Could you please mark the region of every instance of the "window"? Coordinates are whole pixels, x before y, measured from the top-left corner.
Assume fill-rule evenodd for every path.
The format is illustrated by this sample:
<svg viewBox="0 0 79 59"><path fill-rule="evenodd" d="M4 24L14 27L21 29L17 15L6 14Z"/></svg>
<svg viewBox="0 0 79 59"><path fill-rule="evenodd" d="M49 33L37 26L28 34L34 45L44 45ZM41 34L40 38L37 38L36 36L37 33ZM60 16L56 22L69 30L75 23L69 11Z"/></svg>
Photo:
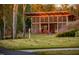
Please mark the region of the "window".
<svg viewBox="0 0 79 59"><path fill-rule="evenodd" d="M35 22L35 17L32 17L32 22Z"/></svg>
<svg viewBox="0 0 79 59"><path fill-rule="evenodd" d="M68 16L69 21L75 21L76 20L74 15L69 15L71 16Z"/></svg>
<svg viewBox="0 0 79 59"><path fill-rule="evenodd" d="M58 22L62 22L63 20L62 16L58 16Z"/></svg>
<svg viewBox="0 0 79 59"><path fill-rule="evenodd" d="M48 17L45 17L44 21L47 22L48 22Z"/></svg>
<svg viewBox="0 0 79 59"><path fill-rule="evenodd" d="M37 24L33 24L32 27L32 32L35 33L39 32L39 25Z"/></svg>
<svg viewBox="0 0 79 59"><path fill-rule="evenodd" d="M35 22L39 22L39 17L35 17Z"/></svg>
<svg viewBox="0 0 79 59"><path fill-rule="evenodd" d="M49 21L51 22L55 21L54 20L52 15L50 18L49 16Z"/></svg>
<svg viewBox="0 0 79 59"><path fill-rule="evenodd" d="M39 17L41 18L41 22L44 22L44 17Z"/></svg>
<svg viewBox="0 0 79 59"><path fill-rule="evenodd" d="M53 18L53 22L57 22L57 16L54 16Z"/></svg>
<svg viewBox="0 0 79 59"><path fill-rule="evenodd" d="M39 17L32 17L32 22L39 22Z"/></svg>
<svg viewBox="0 0 79 59"><path fill-rule="evenodd" d="M63 16L63 22L66 22L66 17L68 16Z"/></svg>

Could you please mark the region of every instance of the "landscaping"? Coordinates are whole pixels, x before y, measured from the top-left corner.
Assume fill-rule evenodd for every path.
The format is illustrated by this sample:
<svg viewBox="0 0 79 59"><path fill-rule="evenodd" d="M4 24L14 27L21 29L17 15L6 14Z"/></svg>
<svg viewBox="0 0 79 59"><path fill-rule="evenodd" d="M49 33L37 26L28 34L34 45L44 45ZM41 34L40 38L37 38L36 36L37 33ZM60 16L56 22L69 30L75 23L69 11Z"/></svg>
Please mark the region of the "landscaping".
<svg viewBox="0 0 79 59"><path fill-rule="evenodd" d="M76 37L74 36L79 37L78 33L79 34L78 32L79 30L75 29L74 30L66 31L68 32L59 33L55 36L60 37Z"/></svg>
<svg viewBox="0 0 79 59"><path fill-rule="evenodd" d="M78 49L79 45L79 37L55 37L55 35L46 35L42 34L36 35L38 34L32 34L30 39L26 38L27 39L12 39L0 40L0 48L4 48L14 50L23 50L30 49L43 48L64 48L62 47L71 48L69 47L76 48L77 47Z"/></svg>

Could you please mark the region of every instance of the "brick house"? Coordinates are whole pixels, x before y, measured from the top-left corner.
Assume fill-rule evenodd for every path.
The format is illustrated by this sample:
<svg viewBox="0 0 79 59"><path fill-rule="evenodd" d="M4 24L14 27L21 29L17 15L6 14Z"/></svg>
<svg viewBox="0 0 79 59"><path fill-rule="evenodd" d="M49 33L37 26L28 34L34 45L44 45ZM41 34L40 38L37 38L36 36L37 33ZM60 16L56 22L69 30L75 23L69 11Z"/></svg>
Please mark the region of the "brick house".
<svg viewBox="0 0 79 59"><path fill-rule="evenodd" d="M62 26L63 28L65 24L66 25L70 22L72 22L76 20L74 15L73 15L66 11L55 11L51 12L26 12L25 14L26 18L30 17L32 25L31 23L31 32L34 33L49 33L54 34L52 33L57 33Z"/></svg>

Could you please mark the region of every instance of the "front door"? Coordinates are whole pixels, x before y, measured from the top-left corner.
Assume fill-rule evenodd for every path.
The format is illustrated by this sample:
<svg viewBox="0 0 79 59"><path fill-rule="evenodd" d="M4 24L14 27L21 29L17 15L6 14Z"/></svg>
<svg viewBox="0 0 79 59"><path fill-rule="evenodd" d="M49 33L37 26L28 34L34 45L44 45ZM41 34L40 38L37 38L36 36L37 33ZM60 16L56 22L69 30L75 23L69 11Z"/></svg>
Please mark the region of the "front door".
<svg viewBox="0 0 79 59"><path fill-rule="evenodd" d="M51 24L50 25L50 33L55 33L57 24L55 23Z"/></svg>
<svg viewBox="0 0 79 59"><path fill-rule="evenodd" d="M48 33L48 24L41 24L41 32L44 33Z"/></svg>

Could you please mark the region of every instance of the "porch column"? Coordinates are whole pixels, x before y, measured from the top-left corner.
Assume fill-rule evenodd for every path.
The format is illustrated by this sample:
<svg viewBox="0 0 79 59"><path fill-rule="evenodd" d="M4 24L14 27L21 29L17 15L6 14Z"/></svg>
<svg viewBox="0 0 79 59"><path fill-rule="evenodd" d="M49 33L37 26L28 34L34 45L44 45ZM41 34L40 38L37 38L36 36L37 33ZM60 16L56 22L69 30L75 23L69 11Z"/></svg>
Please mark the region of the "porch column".
<svg viewBox="0 0 79 59"><path fill-rule="evenodd" d="M68 16L66 16L66 25L68 25Z"/></svg>
<svg viewBox="0 0 79 59"><path fill-rule="evenodd" d="M41 17L39 17L39 31L41 34Z"/></svg>
<svg viewBox="0 0 79 59"><path fill-rule="evenodd" d="M62 25L61 25L63 28L64 19L63 21L63 16L61 16L62 18L62 22L61 20Z"/></svg>
<svg viewBox="0 0 79 59"><path fill-rule="evenodd" d="M48 17L48 35L50 32L50 26L49 19L49 15Z"/></svg>
<svg viewBox="0 0 79 59"><path fill-rule="evenodd" d="M57 33L58 31L58 20L59 16L57 16Z"/></svg>

